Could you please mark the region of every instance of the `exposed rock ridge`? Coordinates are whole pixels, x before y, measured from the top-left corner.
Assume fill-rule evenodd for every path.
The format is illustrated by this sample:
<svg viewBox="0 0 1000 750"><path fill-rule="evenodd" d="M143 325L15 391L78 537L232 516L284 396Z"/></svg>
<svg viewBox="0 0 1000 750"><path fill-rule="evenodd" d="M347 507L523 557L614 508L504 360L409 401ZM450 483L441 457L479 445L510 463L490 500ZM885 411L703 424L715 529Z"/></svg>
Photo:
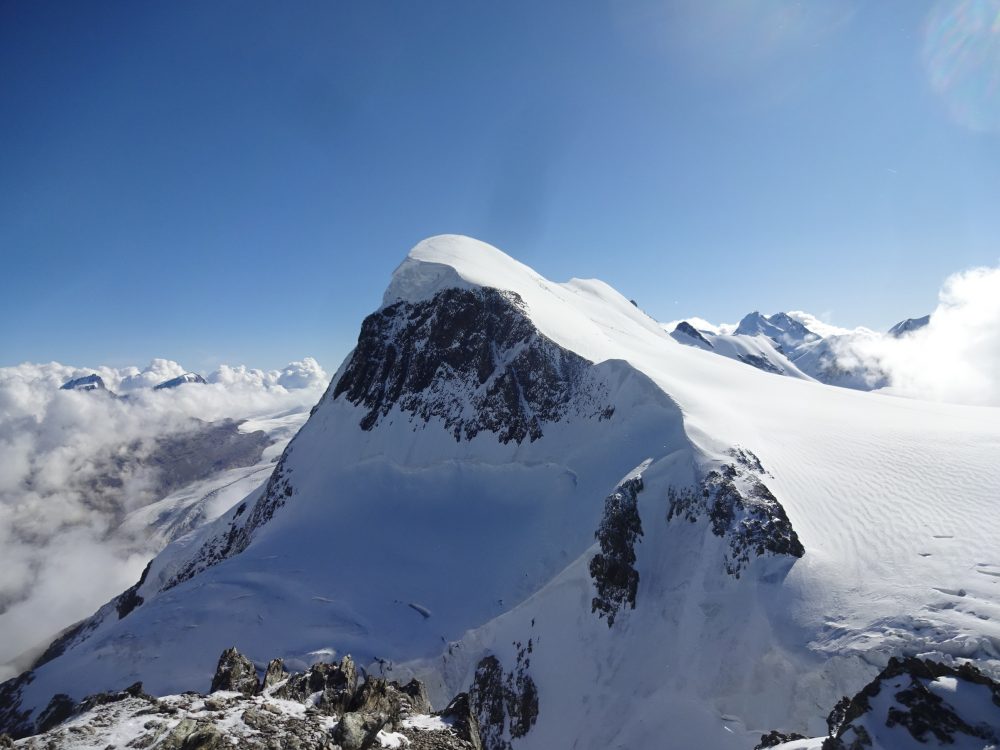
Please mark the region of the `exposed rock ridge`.
<svg viewBox="0 0 1000 750"><path fill-rule="evenodd" d="M617 614L627 606L634 610L639 577L636 567L635 543L643 533L637 506L637 498L643 487L642 475L637 475L622 482L605 500L604 514L595 535L602 550L592 558L589 565L590 574L598 593L592 600L592 611L602 618L607 617L609 628L613 625Z"/></svg>
<svg viewBox="0 0 1000 750"><path fill-rule="evenodd" d="M697 487L669 488L668 493L669 506L667 521L683 518L693 523L704 517L709 519L713 534L726 540L729 548L724 558L725 571L738 579L753 557L769 555L785 555L800 559L805 551L782 506L760 478L766 474L758 458L752 452L736 447L729 452L734 461L707 472Z"/></svg>
<svg viewBox="0 0 1000 750"><path fill-rule="evenodd" d="M477 666L469 696L470 704L478 725L483 750L511 750L511 740L525 736L536 722L539 712L539 702L537 688L529 672L533 642L530 638L526 645L518 642L513 644L517 652L516 664L513 670L506 673L496 656L490 655L483 658Z"/></svg>
<svg viewBox="0 0 1000 750"><path fill-rule="evenodd" d="M344 373L333 389L333 399L342 397L366 410L359 423L363 430L371 430L395 408L411 416L411 421L427 423L439 418L458 441L471 439L481 432L494 432L501 443L533 441L542 437L544 424L559 421L568 415L601 419L610 417L614 409L608 402L606 387L588 378L591 363L540 334L525 313L524 304L516 293L489 288L471 290L446 289L423 303L396 302L365 318L356 349Z"/></svg>
<svg viewBox="0 0 1000 750"><path fill-rule="evenodd" d="M359 686L358 671L349 655L336 664L316 664L304 673L286 674L280 660L272 660L261 683L252 662L233 648L223 652L209 694L187 693L157 699L144 693L139 682L123 691L92 695L77 704L67 695L56 695L34 722L26 723L17 736L36 734L17 746L37 750L68 746L121 746L167 750L220 750L231 747L266 750L278 747L302 750L364 750L376 747L406 747L415 750L482 750L478 724L466 693L458 695L443 712L433 713L423 685L415 679L404 685L369 676ZM9 746L9 738L0 734L0 747Z"/></svg>
<svg viewBox="0 0 1000 750"><path fill-rule="evenodd" d="M991 748L1000 744L1000 684L969 663L952 665L915 657L892 658L879 674L853 697L843 697L827 717L829 733L822 741L822 750L868 750L906 746ZM757 748L783 747L785 743L803 736L773 731L762 736Z"/></svg>

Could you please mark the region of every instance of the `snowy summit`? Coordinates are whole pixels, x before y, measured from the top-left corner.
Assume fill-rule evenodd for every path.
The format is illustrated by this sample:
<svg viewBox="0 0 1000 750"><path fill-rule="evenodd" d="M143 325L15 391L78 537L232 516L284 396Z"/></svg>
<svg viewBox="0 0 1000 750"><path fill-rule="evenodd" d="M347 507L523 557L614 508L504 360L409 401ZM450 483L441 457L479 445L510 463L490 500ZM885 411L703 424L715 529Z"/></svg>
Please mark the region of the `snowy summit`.
<svg viewBox="0 0 1000 750"><path fill-rule="evenodd" d="M434 709L464 700L485 750L649 748L855 747L909 747L909 740L978 748L999 740L1000 652L1000 514L994 512L1000 480L1000 425L994 409L933 403L825 385L798 368L788 353L822 340L791 317L756 316L731 337L679 326L669 332L608 285L592 279L553 283L489 244L447 234L417 244L394 273L380 306L362 322L356 346L266 481L214 521L169 544L132 587L52 644L30 671L0 687L2 729L22 737L36 732L56 693L72 708L89 694L121 690L138 681L152 697L209 691L222 652L236 645L244 672L266 672L272 657L307 675L330 675L347 653L371 679L366 695L418 677ZM386 747L410 741L401 717L398 732L378 730L361 708L338 704L330 731L342 738L356 722ZM782 377L740 357L763 357L792 377ZM254 677L246 701L271 704ZM418 720L438 728L444 720L423 706ZM199 715L201 704L192 697L182 710ZM237 705L233 695L222 693L219 705Z"/></svg>

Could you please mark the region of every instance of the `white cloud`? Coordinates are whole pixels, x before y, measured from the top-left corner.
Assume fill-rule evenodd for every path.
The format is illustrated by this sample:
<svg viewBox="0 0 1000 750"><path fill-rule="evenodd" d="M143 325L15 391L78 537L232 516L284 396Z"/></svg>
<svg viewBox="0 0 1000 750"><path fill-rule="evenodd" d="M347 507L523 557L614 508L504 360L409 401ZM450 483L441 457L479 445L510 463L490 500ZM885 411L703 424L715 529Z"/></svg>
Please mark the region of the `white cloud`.
<svg viewBox="0 0 1000 750"><path fill-rule="evenodd" d="M828 315L817 316L804 311L793 311L786 312L788 316L797 321L813 332L824 338L831 336L839 336L857 333L872 333L869 329L862 328L856 329L847 329L827 322Z"/></svg>
<svg viewBox="0 0 1000 750"><path fill-rule="evenodd" d="M150 387L186 371L179 363L157 358L145 368L78 368L57 363L21 365L0 369L0 633L0 679L25 664L10 662L77 619L84 617L135 581L146 559L155 552L144 538L124 537L115 531L123 513L159 499L157 470L131 459L146 457L154 449L156 438L192 429L197 420L244 419L309 408L317 402L327 384L327 375L316 361L308 357L277 372L224 366L208 376L209 384L154 391ZM128 396L120 399L106 393L59 390L64 381L93 373L99 374L111 390Z"/></svg>
<svg viewBox="0 0 1000 750"><path fill-rule="evenodd" d="M877 364L889 376L893 392L913 397L970 404L1000 405L1000 268L977 268L949 276L940 291L938 304L926 326L900 338L882 335L858 342L854 349L854 356Z"/></svg>

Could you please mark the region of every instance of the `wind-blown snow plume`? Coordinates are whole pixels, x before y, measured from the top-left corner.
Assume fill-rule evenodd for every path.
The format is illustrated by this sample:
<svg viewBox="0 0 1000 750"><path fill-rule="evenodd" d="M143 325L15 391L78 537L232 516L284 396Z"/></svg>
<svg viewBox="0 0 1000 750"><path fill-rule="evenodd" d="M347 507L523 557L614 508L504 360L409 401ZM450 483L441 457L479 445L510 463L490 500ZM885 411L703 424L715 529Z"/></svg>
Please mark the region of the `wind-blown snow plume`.
<svg viewBox="0 0 1000 750"><path fill-rule="evenodd" d="M204 427L204 423L309 409L319 398L329 379L315 359L307 358L276 372L224 366L208 376L209 383L154 391L152 386L186 372L178 363L157 358L146 368L77 368L55 363L22 365L0 369L0 629L5 637L0 647L0 677L25 664L11 662L133 583L148 558L156 552L145 538L115 532L125 514L161 498L170 481L161 475L163 439L179 437ZM100 376L110 391L128 396L123 399L104 391L83 392L59 390L65 381L94 373Z"/></svg>
<svg viewBox="0 0 1000 750"><path fill-rule="evenodd" d="M1000 405L1000 267L990 268L982 267L954 274L945 281L939 295L939 302L927 325L898 337L883 335L854 338L838 350L838 363L848 368L852 362L872 363L889 376L891 392L913 397L969 404Z"/></svg>

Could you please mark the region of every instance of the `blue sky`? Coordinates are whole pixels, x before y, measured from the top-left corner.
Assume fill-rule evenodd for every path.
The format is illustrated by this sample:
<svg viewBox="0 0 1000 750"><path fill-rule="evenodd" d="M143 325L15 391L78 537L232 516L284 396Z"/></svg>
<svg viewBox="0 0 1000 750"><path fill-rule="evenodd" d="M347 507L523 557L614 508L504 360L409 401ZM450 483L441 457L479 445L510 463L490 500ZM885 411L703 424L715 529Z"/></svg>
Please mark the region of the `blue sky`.
<svg viewBox="0 0 1000 750"><path fill-rule="evenodd" d="M123 365L169 356L198 371L229 361L271 368L311 354L332 371L353 344L362 317L377 307L391 272L412 245L432 233L459 232L489 241L555 280L602 277L662 321L690 315L731 322L751 310L806 309L841 325L882 327L931 310L944 276L972 265L996 265L1000 250L1000 0L783 3L778 0L646 0L602 2L294 2L61 3L8 0L0 5L0 366L30 361Z"/></svg>

